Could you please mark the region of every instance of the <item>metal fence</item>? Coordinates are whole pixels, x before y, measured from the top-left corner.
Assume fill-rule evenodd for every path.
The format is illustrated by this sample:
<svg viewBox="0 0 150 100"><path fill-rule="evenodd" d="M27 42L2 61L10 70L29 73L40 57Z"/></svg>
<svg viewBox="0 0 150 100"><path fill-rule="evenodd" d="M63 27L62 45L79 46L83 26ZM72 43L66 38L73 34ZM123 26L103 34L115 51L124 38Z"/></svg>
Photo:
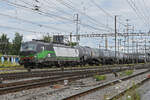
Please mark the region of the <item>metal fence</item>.
<svg viewBox="0 0 150 100"><path fill-rule="evenodd" d="M0 63L4 64L4 62L10 63L14 64L14 63L18 64L20 59L20 57L19 56L9 55L1 55L0 58Z"/></svg>

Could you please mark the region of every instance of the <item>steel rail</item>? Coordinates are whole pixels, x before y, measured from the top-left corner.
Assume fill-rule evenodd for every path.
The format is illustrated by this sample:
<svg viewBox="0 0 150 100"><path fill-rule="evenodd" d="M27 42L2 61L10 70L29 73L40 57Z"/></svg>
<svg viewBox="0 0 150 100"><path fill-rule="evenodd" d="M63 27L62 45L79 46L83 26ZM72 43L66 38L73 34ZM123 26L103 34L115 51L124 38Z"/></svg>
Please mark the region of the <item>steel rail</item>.
<svg viewBox="0 0 150 100"><path fill-rule="evenodd" d="M49 72L50 73L54 74L52 73L57 73L61 72L59 73L67 71L70 72L68 71L72 72L77 71L94 70L98 70L96 69L101 70L114 68L118 69L117 68L118 67L119 68L124 68L129 66L125 65L116 65L118 66L117 67L114 66L110 65L108 65L104 67L100 67L86 68L76 68L76 67L74 68L64 69L64 71L63 71L60 69L44 70L41 71L41 70L29 72L23 72L9 73L5 74L7 73L1 74L0 75L0 79L3 80L1 79L5 80L9 80L20 79L25 78L36 77L49 76ZM148 68L150 67L145 67L149 64L143 64L145 65L141 65L138 67L134 66L134 68L132 65L132 68L137 69L141 69Z"/></svg>
<svg viewBox="0 0 150 100"><path fill-rule="evenodd" d="M146 77L148 78L145 78L133 86L130 87L126 89L115 95L108 99L108 100L112 100L121 98L123 96L129 91L133 89L135 89L139 87L145 83L150 80L150 78Z"/></svg>
<svg viewBox="0 0 150 100"><path fill-rule="evenodd" d="M74 74L59 76L52 77L48 78L44 78L31 80L16 82L10 83L6 83L0 84L0 95L9 93L23 90L30 89L38 87L42 87L53 84L60 82L63 82L65 80L69 80L69 81L83 78L90 77L98 73L94 72L85 72L81 73L83 72L79 72L75 74ZM107 71L105 72L100 72L97 74L101 74L108 73Z"/></svg>
<svg viewBox="0 0 150 100"><path fill-rule="evenodd" d="M87 71L85 72L90 71L108 71L120 69L120 67L111 67L105 68L101 67L103 68L90 68L84 69L86 68L82 69L74 70L75 69L60 71L61 70L49 71L42 71L30 72L26 72L12 73L4 74L0 74L0 77L1 81L8 80L12 80L21 79L35 77L43 77L55 75L61 75L65 73L69 73L68 74L70 73L83 72ZM129 67L122 67L122 69L126 69Z"/></svg>
<svg viewBox="0 0 150 100"><path fill-rule="evenodd" d="M80 93L75 94L71 96L69 96L65 98L61 99L64 100L77 100L78 97L81 97L87 95L91 93L99 90L105 88L109 86L112 86L113 83L113 85L119 83L121 79L123 81L124 81L132 78L146 73L149 72L150 72L150 70L146 70L146 71L136 74L129 76L124 77L120 79L115 80L108 82L105 83L99 86L93 88Z"/></svg>
<svg viewBox="0 0 150 100"><path fill-rule="evenodd" d="M15 82L9 83L4 83L0 84L0 95L4 94L18 91L23 90L30 89L38 87L43 87L48 85L57 83L58 82L63 82L65 80L73 80L89 77L91 77L98 74L100 75L112 73L112 70L108 69L106 70L91 70L83 71L83 72L81 71L73 73L71 71L69 74L63 73L62 75L49 77L37 79L22 81ZM121 69L119 68L115 70L117 71L115 72L119 72L124 70L128 68Z"/></svg>

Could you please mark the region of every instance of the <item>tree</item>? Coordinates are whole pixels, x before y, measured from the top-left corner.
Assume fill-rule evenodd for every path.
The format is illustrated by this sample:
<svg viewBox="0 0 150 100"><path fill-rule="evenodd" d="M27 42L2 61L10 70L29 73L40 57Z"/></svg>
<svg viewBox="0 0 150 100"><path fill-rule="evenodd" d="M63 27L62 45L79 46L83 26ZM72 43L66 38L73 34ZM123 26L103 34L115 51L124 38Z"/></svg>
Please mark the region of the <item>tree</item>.
<svg viewBox="0 0 150 100"><path fill-rule="evenodd" d="M8 51L7 55L12 55L13 53L13 43L11 42L9 42L8 47Z"/></svg>
<svg viewBox="0 0 150 100"><path fill-rule="evenodd" d="M43 40L46 42L51 42L52 41L52 37L51 36L50 37L48 33L47 35L43 36L43 37L42 41Z"/></svg>
<svg viewBox="0 0 150 100"><path fill-rule="evenodd" d="M17 34L16 32L15 37L13 41L12 50L12 54L15 55L19 55L20 53L21 44L23 39L23 36L18 33Z"/></svg>
<svg viewBox="0 0 150 100"><path fill-rule="evenodd" d="M69 46L75 46L79 44L76 42L69 42L69 44L68 42Z"/></svg>
<svg viewBox="0 0 150 100"><path fill-rule="evenodd" d="M4 54L8 54L9 50L9 37L8 39L6 34L2 34L0 38L0 53Z"/></svg>

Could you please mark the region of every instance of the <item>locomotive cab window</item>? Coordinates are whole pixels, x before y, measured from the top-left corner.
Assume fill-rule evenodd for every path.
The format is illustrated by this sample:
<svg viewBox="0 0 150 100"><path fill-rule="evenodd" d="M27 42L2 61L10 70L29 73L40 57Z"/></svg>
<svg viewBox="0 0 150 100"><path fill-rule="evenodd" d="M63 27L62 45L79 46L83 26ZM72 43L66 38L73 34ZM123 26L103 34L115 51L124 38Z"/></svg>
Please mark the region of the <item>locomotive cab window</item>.
<svg viewBox="0 0 150 100"><path fill-rule="evenodd" d="M22 43L21 50L21 51L30 50L31 50L35 51L36 49L36 44L32 44L27 43L23 44Z"/></svg>

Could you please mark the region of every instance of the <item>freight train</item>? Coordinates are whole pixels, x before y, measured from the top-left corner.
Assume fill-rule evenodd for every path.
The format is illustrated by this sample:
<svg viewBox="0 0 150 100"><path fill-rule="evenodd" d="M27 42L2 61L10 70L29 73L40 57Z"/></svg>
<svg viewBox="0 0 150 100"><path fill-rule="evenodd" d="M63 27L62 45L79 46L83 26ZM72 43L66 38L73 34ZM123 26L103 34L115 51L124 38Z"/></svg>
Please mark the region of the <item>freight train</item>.
<svg viewBox="0 0 150 100"><path fill-rule="evenodd" d="M50 66L54 66L61 67L68 66L85 65L87 64L92 65L107 64L122 63L123 63L142 62L150 60L150 56L148 54L144 55L138 54L130 54L118 52L116 52L116 56L115 57L115 52L110 50L100 49L91 48L86 46L78 46L80 45L74 46L70 46L66 44L48 43L41 41L33 40L28 42L22 43L20 54L20 60L19 62L22 66L23 64L25 68L40 68Z"/></svg>

